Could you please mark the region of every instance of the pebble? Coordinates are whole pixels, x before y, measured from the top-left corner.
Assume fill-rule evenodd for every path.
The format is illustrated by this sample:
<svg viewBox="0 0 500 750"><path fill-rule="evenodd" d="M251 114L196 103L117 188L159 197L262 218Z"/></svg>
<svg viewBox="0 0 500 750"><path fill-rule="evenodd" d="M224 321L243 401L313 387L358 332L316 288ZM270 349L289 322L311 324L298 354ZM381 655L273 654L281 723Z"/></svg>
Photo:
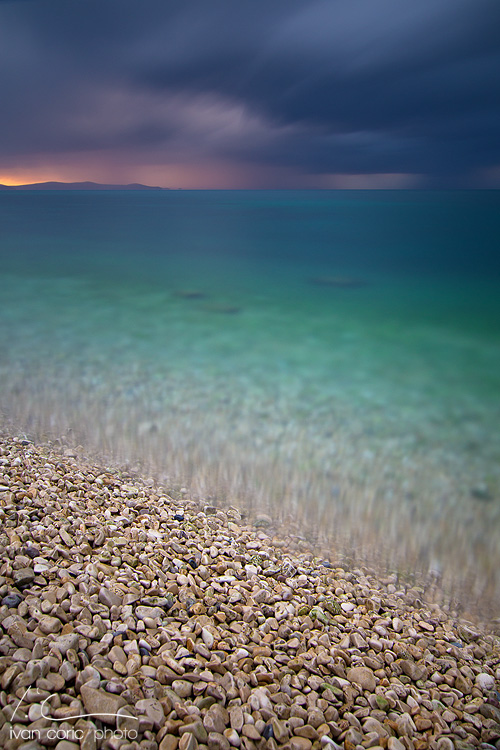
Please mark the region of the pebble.
<svg viewBox="0 0 500 750"><path fill-rule="evenodd" d="M55 750L80 750L81 746L79 742L72 742L68 740L62 739L56 744Z"/></svg>
<svg viewBox="0 0 500 750"><path fill-rule="evenodd" d="M79 635L76 633L70 633L58 637L52 642L61 654L65 656L69 650L78 650L79 642Z"/></svg>
<svg viewBox="0 0 500 750"><path fill-rule="evenodd" d="M5 606L9 608L14 608L18 606L23 600L23 598L17 594L9 594L3 597L1 601L2 606Z"/></svg>
<svg viewBox="0 0 500 750"><path fill-rule="evenodd" d="M226 709L221 704L213 704L208 710L203 721L204 727L208 733L215 732L222 734L227 727L229 722L229 715Z"/></svg>
<svg viewBox="0 0 500 750"><path fill-rule="evenodd" d="M427 673L427 668L422 664L418 664L412 661L408 660L401 660L400 665L404 673L408 676L414 681L422 680L426 677Z"/></svg>
<svg viewBox="0 0 500 750"><path fill-rule="evenodd" d="M372 671L366 667L353 667L347 671L347 679L351 682L358 684L364 689L374 693L377 681Z"/></svg>
<svg viewBox="0 0 500 750"><path fill-rule="evenodd" d="M232 746L236 747L240 747L241 743L241 739L237 732L234 729L226 728L223 733L225 737Z"/></svg>
<svg viewBox="0 0 500 750"><path fill-rule="evenodd" d="M121 696L113 695L102 690L95 689L85 684L81 688L80 692L86 712L92 716L94 716L104 723L114 725L116 722L116 717L118 709L126 705L125 701Z"/></svg>
<svg viewBox="0 0 500 750"><path fill-rule="evenodd" d="M212 732L208 735L207 744L209 750L230 750L230 744L227 738L223 734Z"/></svg>
<svg viewBox="0 0 500 750"><path fill-rule="evenodd" d="M122 597L121 597L111 590L103 586L100 588L99 595L99 601L107 607L109 608L112 606L120 606L122 602Z"/></svg>
<svg viewBox="0 0 500 750"><path fill-rule="evenodd" d="M193 734L189 733L185 733L180 738L178 746L179 750L196 750L198 747L198 743L196 739Z"/></svg>
<svg viewBox="0 0 500 750"><path fill-rule="evenodd" d="M63 627L62 622L58 618L46 615L40 617L38 622L38 626L45 635L58 633Z"/></svg>
<svg viewBox="0 0 500 750"><path fill-rule="evenodd" d="M176 750L180 744L180 740L175 736L168 733L161 741L159 746L159 750Z"/></svg>
<svg viewBox="0 0 500 750"><path fill-rule="evenodd" d="M240 733L242 729L244 721L243 712L241 706L235 706L228 709L230 720L230 725L236 732Z"/></svg>
<svg viewBox="0 0 500 750"><path fill-rule="evenodd" d="M198 742L205 743L208 737L208 733L203 725L200 720L196 720L191 723L189 723L183 726L179 727L179 733L181 736L186 732L192 733Z"/></svg>
<svg viewBox="0 0 500 750"><path fill-rule="evenodd" d="M13 570L13 584L21 590L31 585L35 577L35 573L33 569L29 567Z"/></svg>
<svg viewBox="0 0 500 750"><path fill-rule="evenodd" d="M387 745L388 750L406 750L406 748L403 744L398 738L394 737L390 737L388 740Z"/></svg>
<svg viewBox="0 0 500 750"><path fill-rule="evenodd" d="M312 742L306 738L294 736L290 739L289 744L290 750L311 750L312 746Z"/></svg>
<svg viewBox="0 0 500 750"><path fill-rule="evenodd" d="M206 628L202 628L201 633L202 640L209 649L213 647L214 641L215 640L213 634Z"/></svg>
<svg viewBox="0 0 500 750"><path fill-rule="evenodd" d="M242 731L242 735L252 740L257 740L261 739L261 735L253 724L244 724Z"/></svg>
<svg viewBox="0 0 500 750"><path fill-rule="evenodd" d="M401 633L404 627L404 622L398 617L396 617L392 619L392 629L397 633Z"/></svg>
<svg viewBox="0 0 500 750"><path fill-rule="evenodd" d="M135 708L139 714L144 714L150 718L154 727L158 729L162 726L165 720L164 710L161 703L156 698L147 698L149 699L140 700L135 703Z"/></svg>
<svg viewBox="0 0 500 750"><path fill-rule="evenodd" d="M476 676L475 682L477 686L483 691L493 690L495 687L495 681L494 677L486 673L481 673Z"/></svg>

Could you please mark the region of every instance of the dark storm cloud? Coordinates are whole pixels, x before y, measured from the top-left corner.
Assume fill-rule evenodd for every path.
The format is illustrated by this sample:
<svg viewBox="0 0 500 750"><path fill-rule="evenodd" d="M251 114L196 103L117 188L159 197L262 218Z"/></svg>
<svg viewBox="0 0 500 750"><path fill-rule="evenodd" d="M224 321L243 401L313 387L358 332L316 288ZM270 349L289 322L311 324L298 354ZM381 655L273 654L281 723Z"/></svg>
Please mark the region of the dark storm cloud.
<svg viewBox="0 0 500 750"><path fill-rule="evenodd" d="M25 158L28 154L128 150L136 161L148 154L158 160L212 158L290 167L303 173L425 173L431 183L472 179L477 172L500 164L500 106L497 87L500 80L500 3L496 0L421 0L417 3L388 0L157 0L83 0L77 4L61 0L0 0L0 98L4 104L0 121L0 161Z"/></svg>

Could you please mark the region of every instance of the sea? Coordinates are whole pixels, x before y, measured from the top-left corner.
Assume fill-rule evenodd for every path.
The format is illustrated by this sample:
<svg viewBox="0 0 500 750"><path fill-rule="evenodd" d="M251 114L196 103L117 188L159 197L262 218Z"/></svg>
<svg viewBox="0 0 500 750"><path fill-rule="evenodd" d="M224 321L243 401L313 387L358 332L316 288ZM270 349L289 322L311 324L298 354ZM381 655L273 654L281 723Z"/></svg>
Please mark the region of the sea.
<svg viewBox="0 0 500 750"><path fill-rule="evenodd" d="M496 617L500 598L500 191L23 191L5 190L0 193L0 410L3 426L34 440L51 440L160 481L181 504L184 497L244 508L250 523L255 514L268 515L283 533L293 533L335 562L378 565L403 580L419 573L443 587L452 599L465 599Z"/></svg>

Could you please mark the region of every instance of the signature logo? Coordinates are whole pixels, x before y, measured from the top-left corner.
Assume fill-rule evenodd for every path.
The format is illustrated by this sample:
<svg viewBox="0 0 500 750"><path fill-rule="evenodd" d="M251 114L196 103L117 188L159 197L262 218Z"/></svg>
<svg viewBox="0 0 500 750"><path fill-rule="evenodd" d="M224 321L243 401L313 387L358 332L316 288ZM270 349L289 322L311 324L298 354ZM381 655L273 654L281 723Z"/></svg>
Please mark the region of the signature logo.
<svg viewBox="0 0 500 750"><path fill-rule="evenodd" d="M43 718L56 722L64 722L69 719L88 718L110 717L121 718L122 716L128 719L132 719L138 722L140 720L130 714L102 713L88 713L76 714L69 717L59 718L53 717L47 713L45 713L45 709L48 709L47 702L53 697L58 694L54 693L46 697L41 703L41 713ZM29 691L29 687L20 699L13 713L11 720L13 723L16 712L17 712Z"/></svg>

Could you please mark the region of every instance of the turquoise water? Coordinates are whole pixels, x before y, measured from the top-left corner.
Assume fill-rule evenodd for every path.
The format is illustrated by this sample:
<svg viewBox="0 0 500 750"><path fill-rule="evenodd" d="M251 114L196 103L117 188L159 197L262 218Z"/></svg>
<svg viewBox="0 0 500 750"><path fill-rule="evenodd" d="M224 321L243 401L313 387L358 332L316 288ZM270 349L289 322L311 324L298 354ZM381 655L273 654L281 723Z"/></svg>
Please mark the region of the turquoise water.
<svg viewBox="0 0 500 750"><path fill-rule="evenodd" d="M0 261L2 272L0 404L4 417L34 437L61 436L135 468L151 471L170 484L210 498L259 506L284 519L292 515L324 548L375 557L392 566L435 570L452 579L458 569L471 586L470 596L491 598L498 594L500 531L500 194L496 192L200 192L194 191L41 193L8 191L0 193Z"/></svg>

